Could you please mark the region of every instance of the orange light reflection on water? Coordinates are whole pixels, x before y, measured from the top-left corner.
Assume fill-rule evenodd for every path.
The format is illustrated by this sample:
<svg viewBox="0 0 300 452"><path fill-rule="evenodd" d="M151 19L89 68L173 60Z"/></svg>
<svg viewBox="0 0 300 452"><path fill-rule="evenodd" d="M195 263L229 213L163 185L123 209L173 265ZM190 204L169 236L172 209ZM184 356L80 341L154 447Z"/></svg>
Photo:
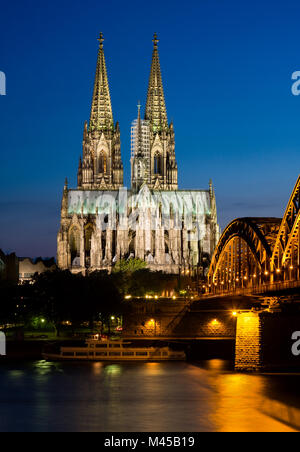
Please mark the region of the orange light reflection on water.
<svg viewBox="0 0 300 452"><path fill-rule="evenodd" d="M243 374L220 374L214 376L215 398L215 409L212 415L213 421L216 425L217 431L224 432L293 432L295 430L279 420L280 418L280 413L265 412L264 408L267 403L273 403L264 396L265 384L264 376Z"/></svg>

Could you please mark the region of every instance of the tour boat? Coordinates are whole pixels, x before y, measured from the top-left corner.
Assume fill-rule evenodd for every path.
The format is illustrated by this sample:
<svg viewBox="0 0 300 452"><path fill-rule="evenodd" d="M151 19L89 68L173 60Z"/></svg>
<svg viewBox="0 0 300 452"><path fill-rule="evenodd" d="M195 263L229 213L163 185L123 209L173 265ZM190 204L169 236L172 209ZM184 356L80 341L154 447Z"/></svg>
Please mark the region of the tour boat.
<svg viewBox="0 0 300 452"><path fill-rule="evenodd" d="M135 361L168 361L172 360L177 361L181 361L187 359L184 351L174 351L167 347L130 347L131 342L125 342L122 340L108 340L100 339L96 336L95 338L86 340L86 345L81 347L61 347L60 352L58 353L44 352L43 356L46 360L57 361L55 360L73 361Z"/></svg>

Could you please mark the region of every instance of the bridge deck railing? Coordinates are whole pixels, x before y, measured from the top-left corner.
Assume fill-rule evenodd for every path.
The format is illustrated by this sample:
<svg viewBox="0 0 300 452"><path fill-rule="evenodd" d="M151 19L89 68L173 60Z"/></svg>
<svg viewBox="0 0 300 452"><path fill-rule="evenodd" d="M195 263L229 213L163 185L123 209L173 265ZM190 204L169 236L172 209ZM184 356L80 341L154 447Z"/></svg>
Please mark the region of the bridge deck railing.
<svg viewBox="0 0 300 452"><path fill-rule="evenodd" d="M228 291L221 289L216 288L215 290L209 293L203 294L203 297L207 298L212 297L218 296L243 295L258 295L267 293L272 292L276 292L284 290L299 288L300 286L300 281L298 280L296 281L289 281L272 283L259 285L254 287L242 288L238 288L234 290Z"/></svg>

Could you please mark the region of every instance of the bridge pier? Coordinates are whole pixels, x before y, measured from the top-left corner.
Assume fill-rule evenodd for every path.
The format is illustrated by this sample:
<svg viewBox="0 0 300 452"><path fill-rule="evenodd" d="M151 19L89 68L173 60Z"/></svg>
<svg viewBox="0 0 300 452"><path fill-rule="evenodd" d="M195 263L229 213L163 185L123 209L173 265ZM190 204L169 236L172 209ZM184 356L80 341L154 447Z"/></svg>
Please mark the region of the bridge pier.
<svg viewBox="0 0 300 452"><path fill-rule="evenodd" d="M262 355L261 357L262 346L261 327L262 329L261 319L259 313L255 312L245 312L238 314L237 320L235 355L235 370L240 371L259 371L262 366Z"/></svg>
<svg viewBox="0 0 300 452"><path fill-rule="evenodd" d="M299 304L295 303L286 308L256 312L246 312L238 314L237 321L236 336L235 359L235 369L238 371L300 371L300 356L295 356L292 351L292 347L295 342L292 337L295 332L300 331L300 315Z"/></svg>

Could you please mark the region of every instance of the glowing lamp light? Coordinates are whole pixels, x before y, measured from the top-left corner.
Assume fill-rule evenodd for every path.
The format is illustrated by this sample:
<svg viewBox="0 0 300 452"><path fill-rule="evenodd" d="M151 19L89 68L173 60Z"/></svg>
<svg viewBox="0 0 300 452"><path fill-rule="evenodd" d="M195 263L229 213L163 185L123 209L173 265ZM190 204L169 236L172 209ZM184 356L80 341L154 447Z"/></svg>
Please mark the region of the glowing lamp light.
<svg viewBox="0 0 300 452"><path fill-rule="evenodd" d="M111 320L115 320L115 317L113 316L111 316Z"/></svg>
<svg viewBox="0 0 300 452"><path fill-rule="evenodd" d="M293 270L295 268L292 266L290 266L290 270Z"/></svg>
<svg viewBox="0 0 300 452"><path fill-rule="evenodd" d="M280 269L276 269L276 272L279 273L282 271Z"/></svg>
<svg viewBox="0 0 300 452"><path fill-rule="evenodd" d="M264 274L267 276L269 275L269 272L267 271L266 270Z"/></svg>
<svg viewBox="0 0 300 452"><path fill-rule="evenodd" d="M41 319L41 323L45 323L45 319Z"/></svg>
<svg viewBox="0 0 300 452"><path fill-rule="evenodd" d="M233 311L232 314L232 316L236 317L237 316L237 312L235 311Z"/></svg>
<svg viewBox="0 0 300 452"><path fill-rule="evenodd" d="M218 325L219 323L217 319L213 319L211 323L213 325Z"/></svg>
<svg viewBox="0 0 300 452"><path fill-rule="evenodd" d="M171 297L174 299L172 300L176 300L176 296Z"/></svg>
<svg viewBox="0 0 300 452"><path fill-rule="evenodd" d="M127 295L126 297L125 295L125 299L131 299L131 295Z"/></svg>

